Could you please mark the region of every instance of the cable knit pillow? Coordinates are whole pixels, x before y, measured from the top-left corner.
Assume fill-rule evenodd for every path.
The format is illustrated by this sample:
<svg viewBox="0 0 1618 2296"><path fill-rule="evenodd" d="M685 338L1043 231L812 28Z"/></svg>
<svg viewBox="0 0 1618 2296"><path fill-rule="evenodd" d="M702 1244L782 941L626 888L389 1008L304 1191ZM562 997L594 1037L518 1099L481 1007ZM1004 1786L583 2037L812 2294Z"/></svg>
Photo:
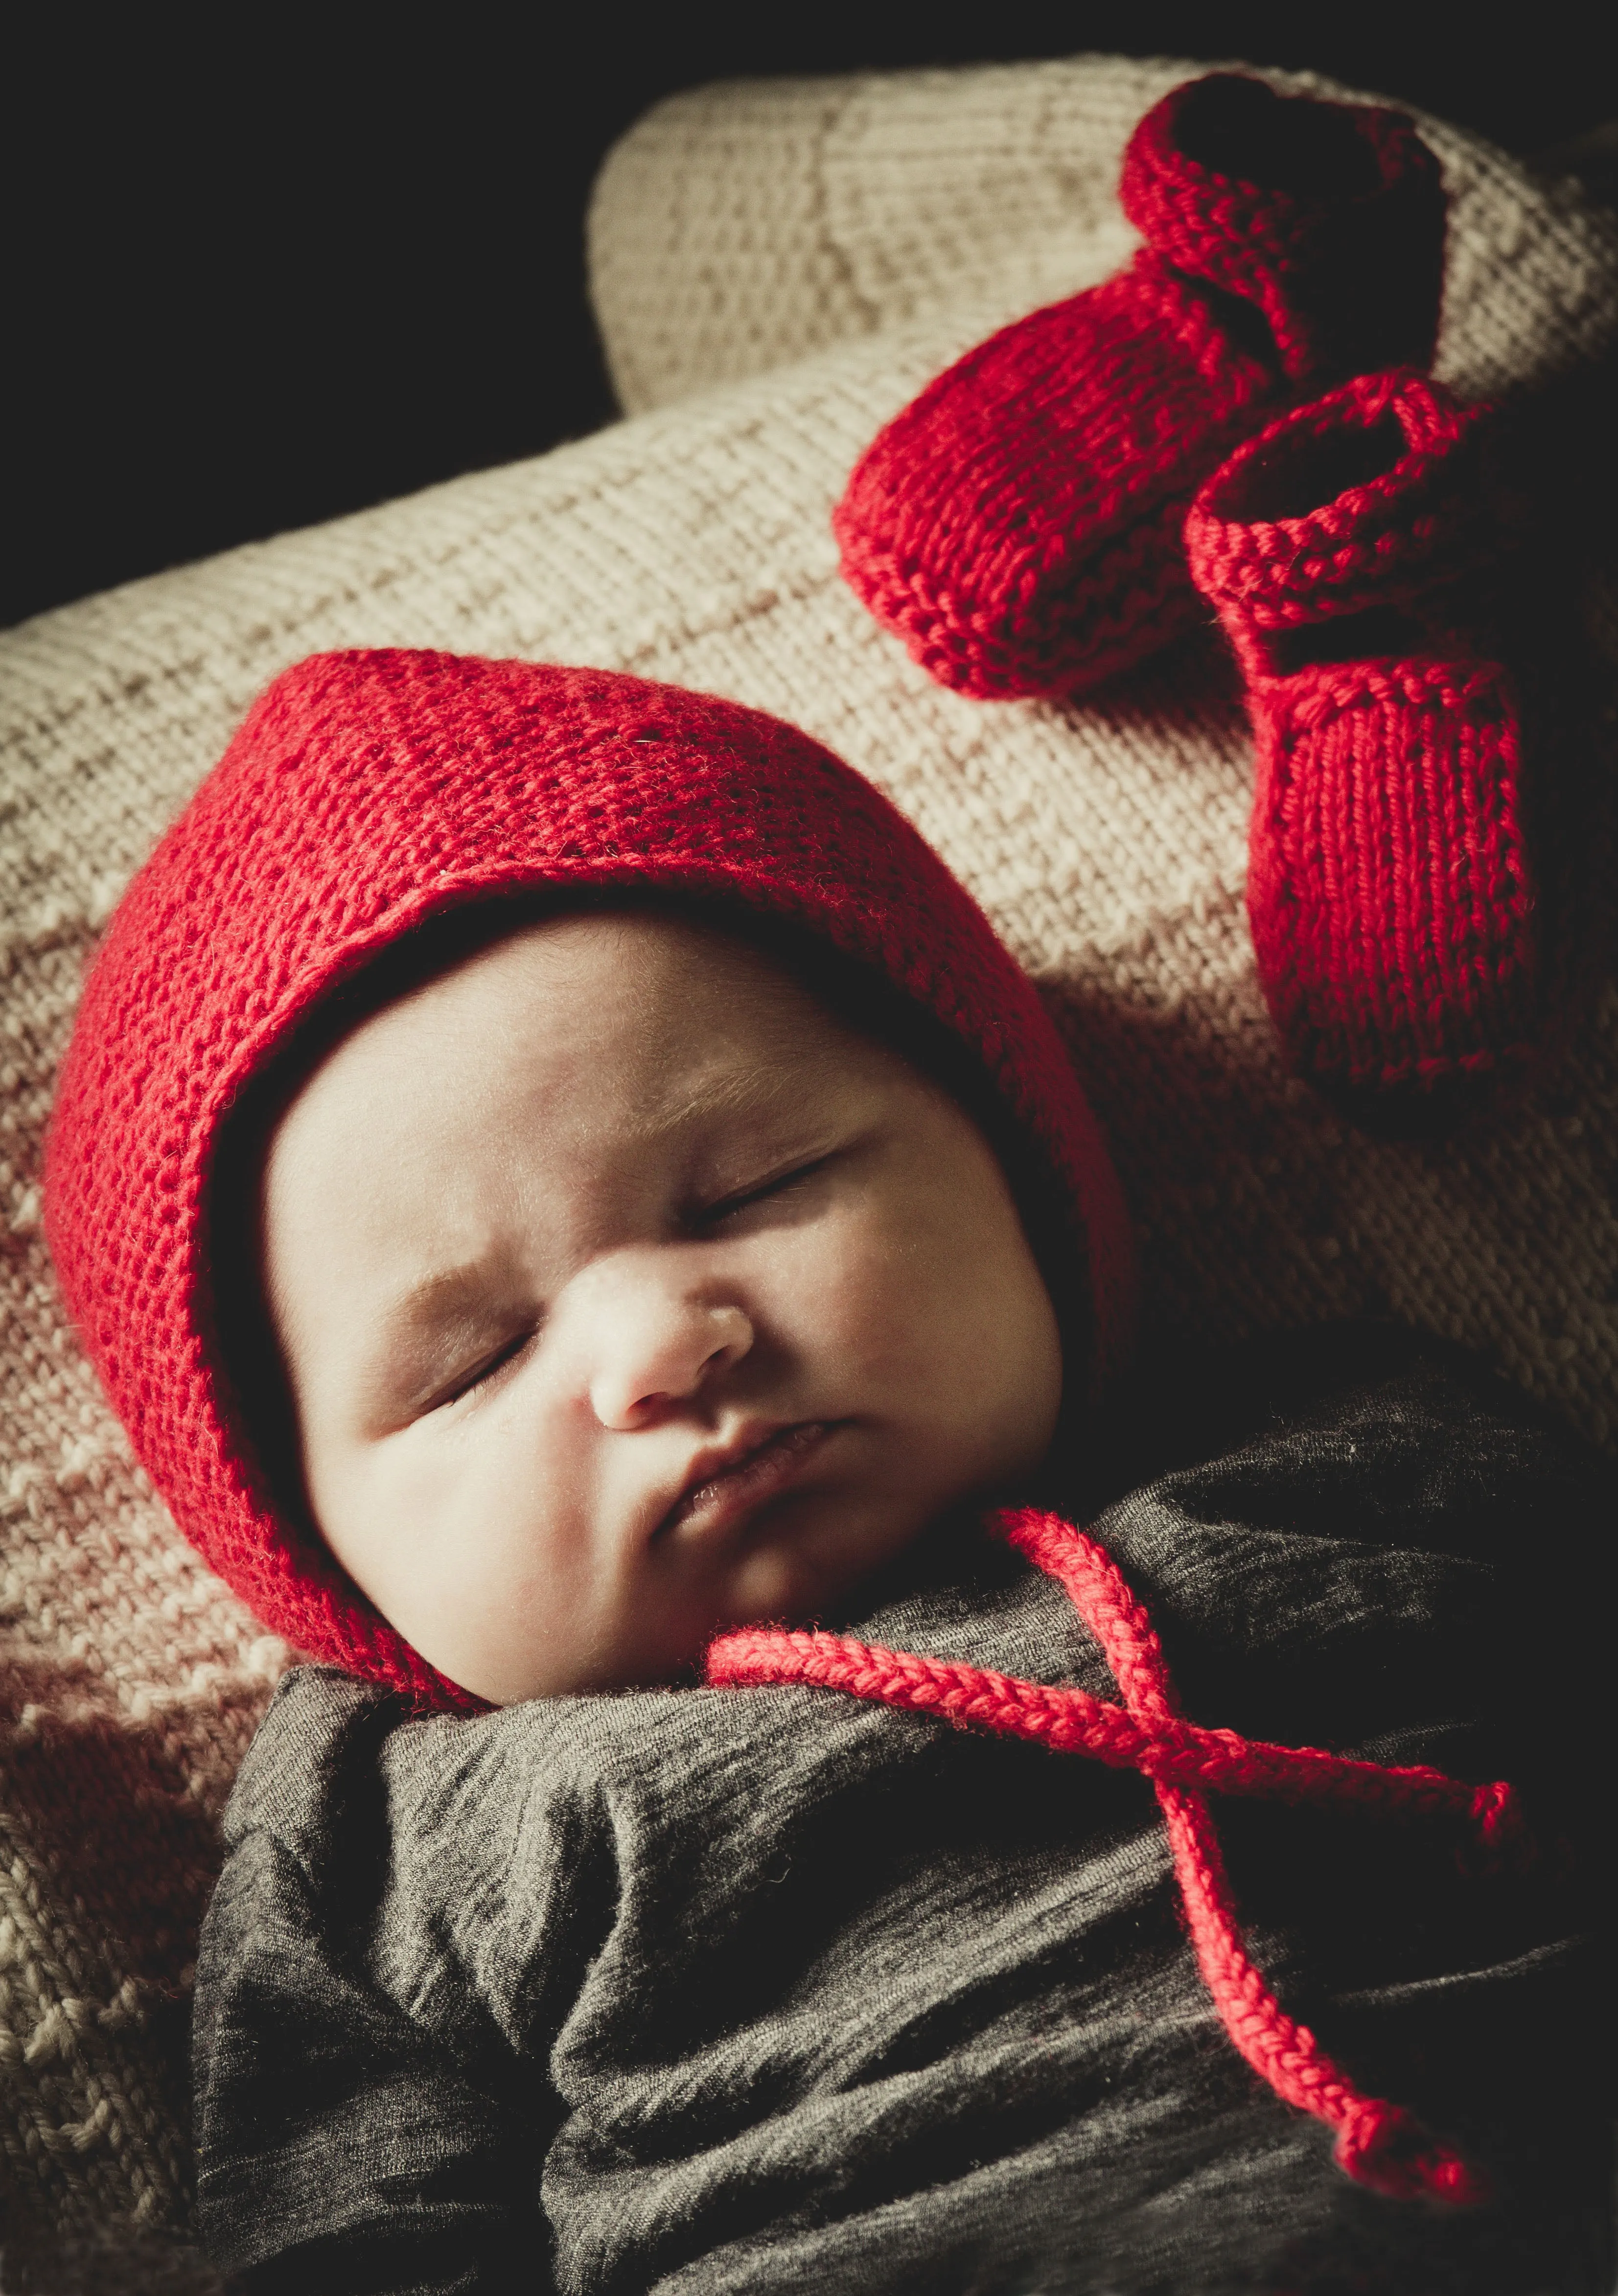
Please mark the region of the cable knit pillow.
<svg viewBox="0 0 1618 2296"><path fill-rule="evenodd" d="M1618 1230L1611 1170L1618 1086L1618 998L1609 991L1561 1075L1510 1123L1439 1148L1376 1145L1350 1134L1277 1068L1241 906L1248 770L1245 729L1211 644L1085 709L973 705L930 684L839 582L828 512L859 449L930 375L1009 316L1105 275L1129 243L1112 193L1121 144L1138 115L1193 66L1084 58L1059 64L708 89L659 107L606 163L590 224L595 294L613 372L633 420L550 455L138 584L45 617L0 640L0 1511L6 1542L0 1673L6 1784L0 1808L0 2263L6 2288L208 2288L206 2270L155 2238L183 2239L188 2214L183 2101L185 1989L223 1796L285 1652L193 1562L137 1473L63 1323L37 1226L39 1138L85 957L127 878L275 671L320 647L401 644L613 666L735 696L801 723L889 791L980 897L1065 1026L1112 1134L1141 1231L1147 1324L1213 1336L1383 1308L1471 1343L1602 1440L1618 1437ZM1478 141L1424 120L1452 190L1452 241L1439 372L1464 394L1536 390L1594 365L1618 333L1618 232L1571 186L1544 186ZM1589 608L1618 658L1611 586L1592 569ZM136 2226L155 2237L119 2266Z"/></svg>

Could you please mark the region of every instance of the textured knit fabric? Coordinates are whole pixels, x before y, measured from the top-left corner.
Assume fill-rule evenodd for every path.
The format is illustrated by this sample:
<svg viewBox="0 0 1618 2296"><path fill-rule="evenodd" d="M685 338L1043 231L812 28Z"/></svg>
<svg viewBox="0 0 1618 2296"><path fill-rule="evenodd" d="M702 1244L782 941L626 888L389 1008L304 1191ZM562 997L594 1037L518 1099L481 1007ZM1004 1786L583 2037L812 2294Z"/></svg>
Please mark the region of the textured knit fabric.
<svg viewBox="0 0 1618 2296"><path fill-rule="evenodd" d="M91 974L58 1091L46 1168L46 1229L71 1313L140 1460L187 1537L268 1626L309 1652L439 1703L468 1704L363 1597L308 1528L285 1518L231 1372L215 1287L227 1215L211 1197L222 1129L246 1094L332 994L423 922L471 902L521 892L703 896L743 921L785 922L872 976L952 1035L1037 1149L1066 1214L1066 1248L1087 1264L1093 1309L1088 1336L1101 1365L1116 1364L1128 1331L1131 1256L1117 1181L1052 1021L975 906L887 800L804 734L737 705L615 674L396 651L316 657L275 681L120 905ZM1077 1360L1067 1372L1080 1390L1094 1367Z"/></svg>
<svg viewBox="0 0 1618 2296"><path fill-rule="evenodd" d="M1532 1060L1548 987L1541 960L1543 897L1525 827L1537 796L1540 821L1582 783L1576 748L1556 753L1545 727L1524 724L1521 678L1491 651L1502 640L1532 660L1537 619L1518 610L1515 629L1503 629L1490 585L1475 578L1505 547L1481 449L1489 428L1440 388L1399 370L1355 382L1277 423L1232 456L1200 492L1185 530L1191 572L1220 615L1242 667L1255 738L1255 781L1246 898L1261 980L1292 1064L1348 1103L1363 1120L1430 1130L1455 1121Z"/></svg>
<svg viewBox="0 0 1618 2296"><path fill-rule="evenodd" d="M1000 324L1107 278L1138 243L1117 201L1124 152L1147 111L1203 66L1079 54L1038 63L710 86L670 97L650 111L608 156L593 193L589 223L591 291L619 403L636 414L881 333L919 352L928 335L936 357L886 410L896 414L929 378ZM1440 161L1447 203L1442 308L1434 370L1467 397L1538 386L1609 340L1611 217L1571 181L1550 181L1473 133L1409 108L1417 132ZM1351 91L1315 74L1263 70L1278 91L1388 107L1388 94Z"/></svg>
<svg viewBox="0 0 1618 2296"><path fill-rule="evenodd" d="M981 699L1077 692L1123 671L1187 627L1198 615L1179 537L1195 486L1286 396L1365 369L1432 357L1440 308L1444 203L1436 160L1400 114L1277 95L1258 79L1216 73L1176 89L1146 114L1123 156L1121 203L1146 245L1117 276L1005 328L939 377L880 434L859 461L834 518L846 577L866 605L941 682Z"/></svg>
<svg viewBox="0 0 1618 2296"><path fill-rule="evenodd" d="M204 1929L197 2012L201 2209L210 2241L253 2291L612 2291L1079 2292L1341 2291L1533 2296L1598 2285L1602 2193L1601 1949L1555 1853L1525 1875L1464 1874L1456 1826L1218 1798L1236 1890L1284 1995L1363 2077L1409 2095L1494 2177L1495 2203L1449 2212L1378 2198L1333 2167L1326 2131L1280 2103L1229 2048L1198 1980L1155 1804L1144 1779L1036 1746L813 1687L688 1690L546 1701L475 1720L405 1720L398 1702L328 1671L297 1671L284 1684L232 1799L227 1867ZM1191 1456L1104 1510L1095 1531L1146 1605L1193 1718L1247 1733L1521 1780L1547 1840L1589 1826L1597 1679L1566 1643L1568 1704L1524 1697L1519 1555L1554 1577L1612 1500L1610 1477L1572 1441L1519 1418L1501 1384L1416 1355L1396 1338L1344 1336L1200 1378L1174 1429ZM967 1526L855 1629L864 1640L1108 1695L1113 1674L1057 1584Z"/></svg>
<svg viewBox="0 0 1618 2296"><path fill-rule="evenodd" d="M391 644L603 665L727 695L805 726L892 797L982 905L1076 1046L1138 1216L1145 1327L1211 1339L1380 1309L1471 1344L1602 1442L1618 1437L1618 1229L1611 1160L1618 1118L1618 1001L1606 990L1567 1060L1507 1120L1437 1146L1367 1141L1285 1072L1256 975L1242 893L1253 776L1250 730L1220 661L1224 642L1092 707L976 706L932 682L869 618L838 575L829 515L863 447L936 374L1002 324L1109 276L1132 250L1115 193L1125 142L1146 111L1196 64L1083 57L1031 65L709 87L660 105L608 160L592 210L592 291L628 422L548 456L82 602L0 638L0 1496L6 1791L0 1809L0 2202L5 2283L63 2296L70 2228L86 2296L144 2281L129 2227L185 2222L186 2149L172 2057L228 1783L287 1654L182 1540L136 1466L66 1319L38 1227L39 1143L88 953L129 879L274 675L315 651ZM1601 357L1618 316L1618 234L1598 209L1466 132L1420 116L1450 203L1437 373L1466 400L1506 392L1530 405ZM1611 580L1598 565L1580 607L1615 660Z"/></svg>

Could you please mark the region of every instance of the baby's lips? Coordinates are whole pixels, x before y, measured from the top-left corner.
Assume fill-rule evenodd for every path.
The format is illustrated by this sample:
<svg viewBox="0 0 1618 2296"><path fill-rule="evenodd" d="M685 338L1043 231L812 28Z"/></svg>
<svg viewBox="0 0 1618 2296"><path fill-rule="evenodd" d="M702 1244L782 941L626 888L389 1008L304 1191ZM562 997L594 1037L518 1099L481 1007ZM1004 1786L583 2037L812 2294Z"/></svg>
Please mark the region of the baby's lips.
<svg viewBox="0 0 1618 2296"><path fill-rule="evenodd" d="M761 1438L734 1446L728 1461L719 1453L718 1464L700 1454L686 1488L659 1524L653 1537L709 1539L738 1528L760 1507L785 1494L832 1431L832 1423L810 1420L776 1427Z"/></svg>

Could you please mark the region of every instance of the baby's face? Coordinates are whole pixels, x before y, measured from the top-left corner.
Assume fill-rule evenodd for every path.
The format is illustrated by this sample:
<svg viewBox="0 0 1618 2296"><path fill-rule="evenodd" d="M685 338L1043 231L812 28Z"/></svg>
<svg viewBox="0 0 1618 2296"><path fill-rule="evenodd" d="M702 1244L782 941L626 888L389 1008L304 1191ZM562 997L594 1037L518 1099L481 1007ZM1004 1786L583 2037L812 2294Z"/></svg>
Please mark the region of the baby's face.
<svg viewBox="0 0 1618 2296"><path fill-rule="evenodd" d="M1053 1439L1062 1383L1056 1321L998 1163L968 1116L901 1057L847 1030L792 980L738 941L675 920L628 915L563 918L522 931L361 1025L311 1077L272 1139L263 1196L267 1288L298 1412L307 1488L321 1531L353 1578L420 1653L460 1685L495 1702L667 1679L726 1624L809 1617L891 1556L950 1504L1003 1485L1037 1464Z"/></svg>

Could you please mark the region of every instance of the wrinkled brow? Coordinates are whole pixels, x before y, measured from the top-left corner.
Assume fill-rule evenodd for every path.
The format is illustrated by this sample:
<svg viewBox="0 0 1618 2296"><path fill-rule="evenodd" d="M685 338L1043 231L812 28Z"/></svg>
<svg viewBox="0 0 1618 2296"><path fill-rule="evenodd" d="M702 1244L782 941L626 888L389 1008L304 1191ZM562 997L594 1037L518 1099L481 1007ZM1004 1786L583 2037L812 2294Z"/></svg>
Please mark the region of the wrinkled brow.
<svg viewBox="0 0 1618 2296"><path fill-rule="evenodd" d="M818 1135L829 1119L826 1090L838 1063L817 1050L807 1057L782 1062L725 1063L689 1082L680 1079L667 1095L628 1117L615 1135L618 1145L634 1152L651 1152L665 1142L733 1119L775 1118L800 1120ZM501 1271L503 1254L493 1253L426 1272L405 1284L382 1305L376 1324L385 1344L408 1345L410 1341L463 1331L468 1339L512 1322L513 1308L505 1301L490 1300L490 1277Z"/></svg>
<svg viewBox="0 0 1618 2296"><path fill-rule="evenodd" d="M499 1320L498 1310L491 1309L488 1298L488 1279L497 1263L493 1256L487 1259L472 1259L430 1272L409 1282L386 1301L378 1318L382 1328L391 1336L407 1337L418 1331L457 1324L471 1324Z"/></svg>
<svg viewBox="0 0 1618 2296"><path fill-rule="evenodd" d="M633 1136L651 1141L670 1133L729 1117L761 1115L817 1115L825 1108L825 1095L838 1064L817 1048L806 1056L794 1046L793 1063L735 1063L722 1067L673 1092L661 1104L644 1111L630 1127Z"/></svg>

